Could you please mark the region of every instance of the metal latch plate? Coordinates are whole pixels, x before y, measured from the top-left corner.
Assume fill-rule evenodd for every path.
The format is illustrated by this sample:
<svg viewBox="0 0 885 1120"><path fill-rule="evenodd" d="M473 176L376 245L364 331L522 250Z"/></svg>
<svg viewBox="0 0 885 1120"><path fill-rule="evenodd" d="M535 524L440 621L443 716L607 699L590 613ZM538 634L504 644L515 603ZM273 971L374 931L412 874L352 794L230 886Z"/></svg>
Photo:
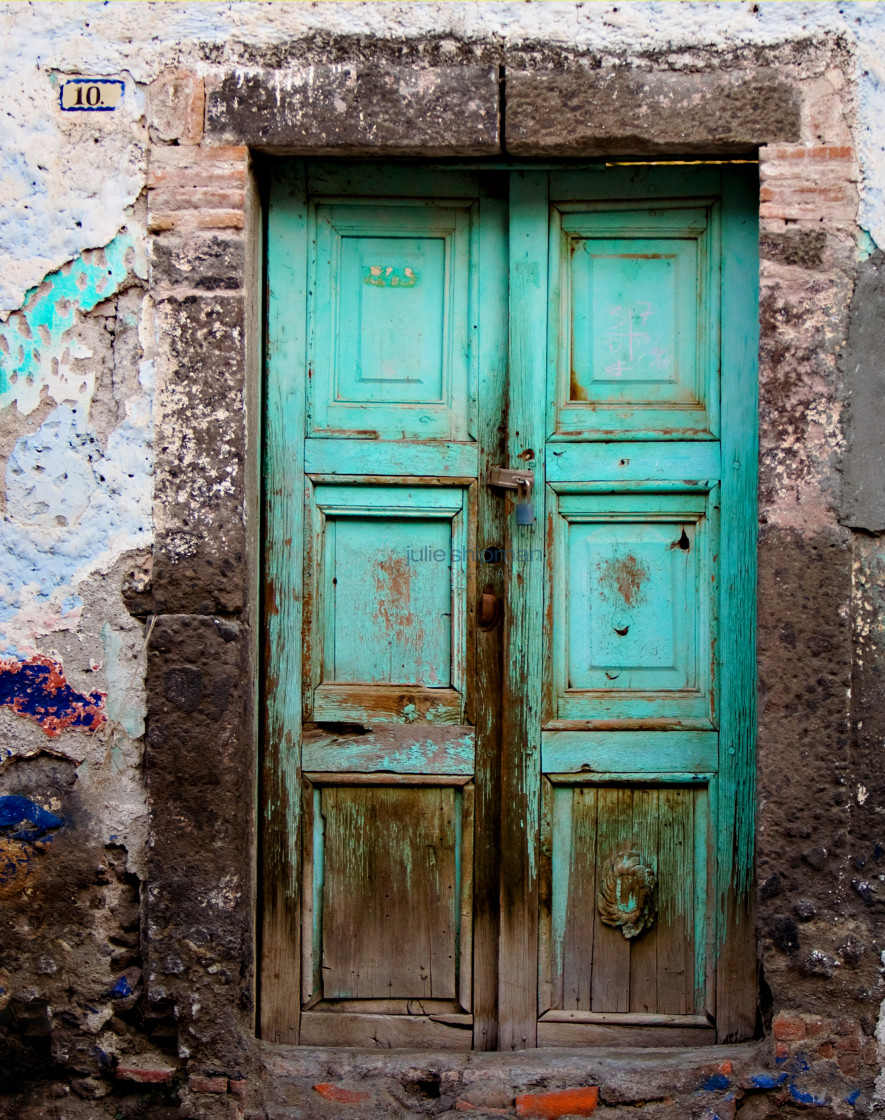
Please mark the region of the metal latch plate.
<svg viewBox="0 0 885 1120"><path fill-rule="evenodd" d="M489 472L489 485L498 488L528 491L534 484L534 473L530 470L509 469L497 466L491 466Z"/></svg>

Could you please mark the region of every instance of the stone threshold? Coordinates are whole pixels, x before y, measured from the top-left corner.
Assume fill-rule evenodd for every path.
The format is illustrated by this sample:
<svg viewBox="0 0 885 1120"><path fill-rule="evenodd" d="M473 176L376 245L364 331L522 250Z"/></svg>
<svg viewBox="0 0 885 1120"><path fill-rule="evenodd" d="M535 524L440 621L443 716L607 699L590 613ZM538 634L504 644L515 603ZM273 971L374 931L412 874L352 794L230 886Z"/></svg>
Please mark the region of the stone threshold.
<svg viewBox="0 0 885 1120"><path fill-rule="evenodd" d="M382 1102L390 1097L438 1102L461 1111L486 1109L494 1102L502 1114L531 1115L519 1103L535 1095L567 1097L586 1087L597 1086L599 1105L626 1105L639 1102L698 1102L733 1097L738 1089L770 1089L780 1082L769 1039L748 1043L698 1048L553 1048L508 1052L414 1050L298 1047L259 1042L257 1056L261 1065L265 1107L284 1104L313 1099L319 1108L304 1115L323 1115L321 1101L380 1108L376 1115L390 1114Z"/></svg>

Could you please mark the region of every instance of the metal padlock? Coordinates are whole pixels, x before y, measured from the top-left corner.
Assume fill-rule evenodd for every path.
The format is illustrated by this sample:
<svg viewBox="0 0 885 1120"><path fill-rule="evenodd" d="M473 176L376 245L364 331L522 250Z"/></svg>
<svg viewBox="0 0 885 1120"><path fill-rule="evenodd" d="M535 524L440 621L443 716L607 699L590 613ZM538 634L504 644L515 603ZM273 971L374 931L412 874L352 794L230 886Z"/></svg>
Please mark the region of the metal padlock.
<svg viewBox="0 0 885 1120"><path fill-rule="evenodd" d="M518 495L516 509L516 525L529 526L534 524L534 506L531 497L531 485L527 478L519 481L518 490Z"/></svg>

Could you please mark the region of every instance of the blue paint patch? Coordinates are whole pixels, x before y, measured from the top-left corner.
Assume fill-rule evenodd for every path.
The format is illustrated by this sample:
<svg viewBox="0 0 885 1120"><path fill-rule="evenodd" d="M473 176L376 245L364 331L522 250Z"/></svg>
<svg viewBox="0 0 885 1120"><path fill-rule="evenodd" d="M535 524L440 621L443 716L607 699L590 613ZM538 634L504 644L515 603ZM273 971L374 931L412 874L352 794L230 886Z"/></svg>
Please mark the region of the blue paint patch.
<svg viewBox="0 0 885 1120"><path fill-rule="evenodd" d="M778 1066L787 1063L787 1068L792 1075L808 1072L811 1068L810 1062L806 1053L802 1051L775 1061Z"/></svg>
<svg viewBox="0 0 885 1120"><path fill-rule="evenodd" d="M76 595L69 595L64 598L60 605L60 611L62 618L74 611L83 606L83 599Z"/></svg>
<svg viewBox="0 0 885 1120"><path fill-rule="evenodd" d="M852 1091L849 1095L845 1097L845 1101L850 1104L854 1105L860 1096L860 1089L855 1089L857 1090Z"/></svg>
<svg viewBox="0 0 885 1120"><path fill-rule="evenodd" d="M31 843L51 839L50 832L64 825L64 819L44 809L25 797L14 795L0 797L0 835L7 838L21 840Z"/></svg>
<svg viewBox="0 0 885 1120"><path fill-rule="evenodd" d="M786 1080L788 1075L786 1070L776 1075L768 1074L755 1074L750 1076L749 1080L751 1088L770 1089L780 1087Z"/></svg>
<svg viewBox="0 0 885 1120"><path fill-rule="evenodd" d="M0 705L37 722L49 736L54 737L70 726L95 731L103 725L106 719L104 708L105 694L99 691L83 694L76 692L67 684L61 665L49 658L38 655L26 661L0 660Z"/></svg>
<svg viewBox="0 0 885 1120"><path fill-rule="evenodd" d="M789 1087L790 1097L798 1103L811 1105L824 1106L828 1105L831 1101L826 1097L816 1097L813 1093L805 1092L793 1085Z"/></svg>
<svg viewBox="0 0 885 1120"><path fill-rule="evenodd" d="M32 869L34 860L39 850L36 845L49 843L53 840L52 831L64 825L64 819L42 808L26 797L15 795L0 796L0 888L23 882Z"/></svg>
<svg viewBox="0 0 885 1120"><path fill-rule="evenodd" d="M730 1086L730 1080L724 1074L718 1073L710 1077L701 1087L705 1091L718 1091L726 1089Z"/></svg>
<svg viewBox="0 0 885 1120"><path fill-rule="evenodd" d="M131 995L133 991L125 975L120 976L110 990L110 994L112 998L126 998Z"/></svg>

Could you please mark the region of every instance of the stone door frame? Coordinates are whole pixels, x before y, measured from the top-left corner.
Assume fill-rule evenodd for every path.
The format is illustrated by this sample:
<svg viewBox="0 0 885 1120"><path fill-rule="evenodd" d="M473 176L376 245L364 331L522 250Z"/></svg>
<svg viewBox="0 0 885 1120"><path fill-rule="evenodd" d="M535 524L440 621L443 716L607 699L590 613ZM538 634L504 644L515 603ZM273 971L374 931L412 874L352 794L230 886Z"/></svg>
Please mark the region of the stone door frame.
<svg viewBox="0 0 885 1120"><path fill-rule="evenodd" d="M794 78L750 61L733 70L692 72L619 66L598 70L567 59L564 68L535 70L475 64L417 68L403 63L321 64L304 69L219 71L203 85L177 75L188 105L186 126L154 141L149 156L148 225L161 360L157 396L155 523L156 529L152 586L129 594L130 610L151 618L146 766L151 822L147 911L147 998L157 1016L179 1008L179 1043L202 1071L243 1069L255 1049L257 913L264 904L281 924L297 920L283 901L260 897L258 776L260 771L259 646L261 387L263 219L261 161L283 155L434 159L756 159L766 145L766 160L817 159L803 136L802 93ZM265 880L279 883L282 897L295 872L291 861L277 856L264 861ZM294 791L282 777L263 792L270 820ZM763 191L762 214L778 218L778 198Z"/></svg>

